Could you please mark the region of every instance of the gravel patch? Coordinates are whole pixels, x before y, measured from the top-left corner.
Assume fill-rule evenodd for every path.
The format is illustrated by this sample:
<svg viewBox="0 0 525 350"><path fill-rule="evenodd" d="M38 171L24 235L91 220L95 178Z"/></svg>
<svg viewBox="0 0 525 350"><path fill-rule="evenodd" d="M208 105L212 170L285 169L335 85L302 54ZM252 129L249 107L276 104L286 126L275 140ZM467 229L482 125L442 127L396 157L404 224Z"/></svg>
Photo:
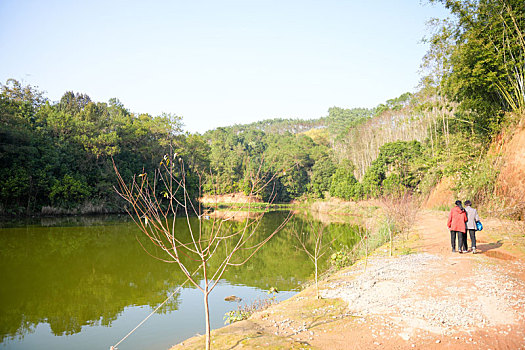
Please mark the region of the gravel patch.
<svg viewBox="0 0 525 350"><path fill-rule="evenodd" d="M355 277L352 281L332 281L321 293L324 298L340 298L348 303L349 312L356 316L379 315L389 315L400 324L411 327L424 329L433 333L446 334L462 329L468 330L473 328L515 323L524 318L525 302L525 286L522 280L508 276L502 268L482 263L477 265L472 275L461 279L453 278L443 281L435 277L447 270L448 266L458 263L453 258L447 259L427 253L419 253L392 258L378 257L369 258L366 270L361 262L344 275ZM423 277L425 282L421 283Z"/></svg>
<svg viewBox="0 0 525 350"><path fill-rule="evenodd" d="M502 266L484 264L480 264L476 269L474 274L469 279L476 288L478 295L496 300L500 304L507 306L513 310L516 318L520 320L525 319L525 282L508 273L509 270L516 270L521 272L525 269L525 265L520 261L515 261ZM510 267L510 269L505 267L506 266Z"/></svg>

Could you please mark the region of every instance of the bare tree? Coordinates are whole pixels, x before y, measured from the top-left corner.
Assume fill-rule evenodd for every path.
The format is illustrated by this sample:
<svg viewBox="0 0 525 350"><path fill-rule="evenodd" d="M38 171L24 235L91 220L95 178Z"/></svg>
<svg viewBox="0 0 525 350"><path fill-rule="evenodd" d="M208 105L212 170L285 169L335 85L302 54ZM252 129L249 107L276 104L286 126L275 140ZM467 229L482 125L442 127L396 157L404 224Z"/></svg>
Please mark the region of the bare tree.
<svg viewBox="0 0 525 350"><path fill-rule="evenodd" d="M290 215L270 234L258 240L255 233L263 216L259 215L254 218L248 219L237 225L229 225L228 218L215 218L204 215L200 204L195 201L196 194L190 193L191 188L188 184L188 174L182 158L175 154L164 155L159 167L151 177L146 173L135 175L129 184L123 179L116 166L114 166L118 179L119 187L117 191L129 205L128 212L142 232L150 239L156 252L150 247L143 246L148 253L158 259L170 263L175 263L195 287L202 292L205 312L206 342L206 350L211 348L211 334L209 314L209 296L229 266L239 266L244 264L288 222ZM258 169L251 179L252 189L248 198L255 197L264 187L269 186L271 179L265 182L261 180L262 161ZM183 230L179 227L181 220L174 219L180 213L184 219L183 231L189 230L189 239L187 234L180 234ZM237 210L251 212L252 202L250 201ZM189 270L190 263L198 265L199 274ZM199 218L198 223L192 225L190 219L193 215ZM197 176L199 184L199 198L202 182L202 176Z"/></svg>
<svg viewBox="0 0 525 350"><path fill-rule="evenodd" d="M357 179L361 180L369 167L379 154L381 146L387 143L400 140L407 141L415 140L422 141L428 137L429 130L438 117L435 113L431 113L427 111L421 111L413 106L409 106L397 111L388 111L357 126L349 129L347 135L334 142L333 146L336 159L340 162L344 159L351 160L355 167L355 175Z"/></svg>
<svg viewBox="0 0 525 350"><path fill-rule="evenodd" d="M396 195L387 196L383 197L382 202L384 209L386 213L389 233L390 245L390 255L392 255L393 245L393 236L391 226L390 224L394 224L396 231L402 234L403 239L407 240L408 238L409 232L415 222L420 206L418 200L414 195L405 192L396 196Z"/></svg>
<svg viewBox="0 0 525 350"><path fill-rule="evenodd" d="M326 241L326 224L320 223L316 224L311 220L306 219L307 227L293 228L293 234L299 243L300 247L308 256L314 265L315 277L316 293L317 299L320 299L318 282L319 268L319 261L327 252L337 237L333 237L330 241Z"/></svg>
<svg viewBox="0 0 525 350"><path fill-rule="evenodd" d="M361 230L361 228L358 232L361 237L361 243L363 243L365 248L365 253L364 257L365 261L364 268L364 272L366 272L368 262L369 252L369 240L371 231L370 224L367 220L365 227L365 230Z"/></svg>

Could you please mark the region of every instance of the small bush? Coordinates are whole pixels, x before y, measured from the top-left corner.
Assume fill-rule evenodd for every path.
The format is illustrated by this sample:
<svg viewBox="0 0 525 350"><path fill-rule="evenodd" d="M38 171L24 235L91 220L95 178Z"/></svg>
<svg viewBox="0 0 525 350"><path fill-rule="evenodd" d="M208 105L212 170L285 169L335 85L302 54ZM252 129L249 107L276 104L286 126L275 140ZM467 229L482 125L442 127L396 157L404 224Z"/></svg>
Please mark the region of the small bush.
<svg viewBox="0 0 525 350"><path fill-rule="evenodd" d="M472 162L463 168L460 174L460 180L458 184L454 189L461 198L469 198L475 203L482 203L491 199L490 197L494 192L494 187L499 173L493 165L493 159L489 157L485 157L476 162Z"/></svg>
<svg viewBox="0 0 525 350"><path fill-rule="evenodd" d="M84 179L78 179L73 177L69 175L65 175L61 181L56 180L51 189L50 196L51 201L52 200L53 204L65 207L71 207L74 203L78 203L89 197L90 193L90 189L88 185Z"/></svg>
<svg viewBox="0 0 525 350"><path fill-rule="evenodd" d="M242 306L238 306L237 310L233 310L226 313L223 318L225 320L225 324L229 324L247 319L255 312L264 310L272 305L277 303L276 298L276 294L278 293L277 288L273 287L268 290L269 297L265 299L259 299L250 304L246 304Z"/></svg>
<svg viewBox="0 0 525 350"><path fill-rule="evenodd" d="M339 269L350 265L353 261L352 257L351 256L348 251L342 250L341 250L332 254L330 258L331 264L333 266L334 266Z"/></svg>

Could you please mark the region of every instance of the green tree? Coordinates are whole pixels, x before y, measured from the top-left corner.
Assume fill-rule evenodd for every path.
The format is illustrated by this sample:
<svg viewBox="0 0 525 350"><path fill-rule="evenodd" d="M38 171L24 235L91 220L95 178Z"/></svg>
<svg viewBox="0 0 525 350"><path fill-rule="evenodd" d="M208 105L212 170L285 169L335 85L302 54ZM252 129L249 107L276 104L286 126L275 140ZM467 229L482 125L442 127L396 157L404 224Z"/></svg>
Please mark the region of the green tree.
<svg viewBox="0 0 525 350"><path fill-rule="evenodd" d="M69 175L65 175L61 180L57 180L51 189L50 197L54 204L57 204L63 206L68 207L76 203L81 202L85 199L89 197L90 193L89 187L85 181L81 179L77 179Z"/></svg>
<svg viewBox="0 0 525 350"><path fill-rule="evenodd" d="M332 177L336 171L336 167L330 156L326 155L319 159L315 163L312 167L312 172L309 185L308 192L312 194L317 197L323 198L325 192L330 191L332 181Z"/></svg>
<svg viewBox="0 0 525 350"><path fill-rule="evenodd" d="M435 34L431 41L436 52L444 49L445 74L443 76L445 94L459 103L458 115L453 119L457 128L493 135L499 130L505 111L523 111L525 94L524 80L525 60L525 43L524 39L525 7L521 0L510 0L506 1L484 0L471 1L463 0L439 0L456 17L456 21L447 23L448 28ZM443 36L451 39L453 45L441 48L433 44L444 43Z"/></svg>
<svg viewBox="0 0 525 350"><path fill-rule="evenodd" d="M373 115L373 111L365 108L360 108L346 109L334 106L328 109L328 115L327 119L328 127L330 133L334 138L338 138L342 135L346 134L349 129L350 128L368 119Z"/></svg>
<svg viewBox="0 0 525 350"><path fill-rule="evenodd" d="M114 194L113 187L116 179L113 169L113 161L119 165L123 175L129 178L135 173L150 172L156 167L158 154L163 154L170 145L186 157L191 158L190 166L207 163L207 155L203 148L204 144L193 139L186 143L186 135L182 134L181 118L170 113L154 117L147 114L135 114L130 112L116 99L111 99L108 104L92 101L88 95L66 91L58 103L51 103L33 86L25 86L11 79L0 86L0 213L18 215L23 213L30 214L40 211L43 206L63 206L75 213L84 203L101 205L108 210L119 210L121 200ZM192 153L190 147L199 152Z"/></svg>
<svg viewBox="0 0 525 350"><path fill-rule="evenodd" d="M361 184L357 180L354 175L354 166L349 161L345 161L341 166L337 168L335 172L331 178L330 193L331 196L341 198L347 200L357 200L361 198L363 194Z"/></svg>
<svg viewBox="0 0 525 350"><path fill-rule="evenodd" d="M397 141L383 145L380 149L380 153L378 157L367 170L363 179L363 190L369 196L376 197L383 193L388 194L407 190L414 191L421 180L422 176L421 160L423 153L423 146L417 141Z"/></svg>

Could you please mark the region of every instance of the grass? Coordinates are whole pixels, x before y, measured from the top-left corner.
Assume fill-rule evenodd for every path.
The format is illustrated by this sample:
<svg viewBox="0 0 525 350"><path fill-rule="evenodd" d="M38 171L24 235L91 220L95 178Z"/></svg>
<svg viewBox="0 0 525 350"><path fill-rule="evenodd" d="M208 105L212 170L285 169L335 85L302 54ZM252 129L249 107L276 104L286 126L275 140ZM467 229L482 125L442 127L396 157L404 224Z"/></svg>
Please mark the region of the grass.
<svg viewBox="0 0 525 350"><path fill-rule="evenodd" d="M250 304L246 304L242 306L239 305L237 309L226 313L224 317L225 321L225 324L229 324L247 319L255 312L262 311L266 309L272 305L277 303L276 298L276 291L271 292L273 288L268 291L269 297L265 299L258 299Z"/></svg>
<svg viewBox="0 0 525 350"><path fill-rule="evenodd" d="M492 227L489 225L487 225L486 230L482 231L482 232L488 235L491 241L502 241L506 247L508 249L512 252L518 252L525 255L525 221L513 220L505 220L501 219L497 226Z"/></svg>
<svg viewBox="0 0 525 350"><path fill-rule="evenodd" d="M435 210L448 212L451 209L450 206L443 204L433 208Z"/></svg>

